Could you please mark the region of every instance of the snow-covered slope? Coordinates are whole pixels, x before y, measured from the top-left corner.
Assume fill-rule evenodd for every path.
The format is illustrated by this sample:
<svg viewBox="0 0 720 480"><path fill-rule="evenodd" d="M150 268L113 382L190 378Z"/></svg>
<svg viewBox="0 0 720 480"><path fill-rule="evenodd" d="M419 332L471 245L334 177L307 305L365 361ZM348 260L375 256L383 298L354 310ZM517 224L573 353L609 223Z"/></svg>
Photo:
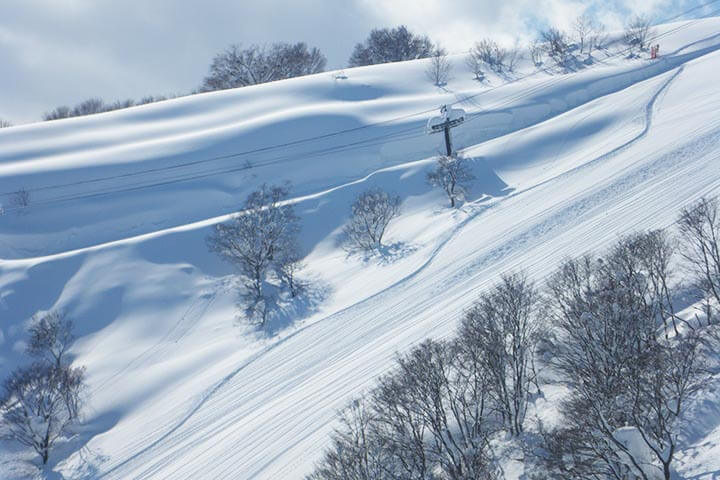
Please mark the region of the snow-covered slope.
<svg viewBox="0 0 720 480"><path fill-rule="evenodd" d="M425 60L345 70L346 77L329 73L242 89L200 95L98 115L0 130L0 193L6 212L0 219L0 315L0 366L3 375L26 360L22 353L29 318L37 311L63 309L75 320L78 339L71 352L77 364L86 365L90 393L84 430L54 454L50 463L67 478L205 478L301 479L318 459L332 429L336 411L390 366L396 353L425 338L452 335L459 315L499 273L521 268L541 280L562 257L601 247L629 230L671 225L680 208L701 196L720 193L720 93L715 80L720 67L720 18L660 26L662 57L656 61L601 54L593 66L562 76L521 64L519 78L490 77L483 85L473 80L461 56L453 57L454 77L445 88L434 88L425 76ZM237 317L231 270L206 250L205 240L211 225L226 218L259 183L290 181L303 223L302 246L312 287L307 299L275 318L268 333L259 333ZM403 198L403 213L387 234L395 252L381 262L346 255L335 243L354 195L375 184L398 193ZM446 102L468 110L470 120L454 131L455 144L471 161L478 180L462 209L448 210L445 198L425 184L425 175L441 145L441 137L424 135L424 123ZM715 406L696 407L707 423L689 438L681 470L695 478L711 478L720 457L720 417ZM19 459L30 457L9 443L0 443L0 470L4 477L22 477L30 471ZM12 207L12 192L22 188L30 192L31 207L23 210Z"/></svg>

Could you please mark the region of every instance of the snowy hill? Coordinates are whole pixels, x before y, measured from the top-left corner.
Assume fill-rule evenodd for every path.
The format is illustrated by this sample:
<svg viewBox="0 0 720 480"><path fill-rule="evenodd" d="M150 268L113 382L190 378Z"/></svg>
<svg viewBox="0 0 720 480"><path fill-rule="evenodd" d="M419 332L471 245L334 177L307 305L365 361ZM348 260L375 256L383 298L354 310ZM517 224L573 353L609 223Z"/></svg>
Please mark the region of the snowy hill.
<svg viewBox="0 0 720 480"><path fill-rule="evenodd" d="M35 312L61 308L74 319L78 338L71 351L77 365L86 365L90 393L84 429L51 457L51 465L66 478L186 478L301 479L319 459L340 408L391 366L395 354L426 338L452 335L461 312L501 273L522 268L539 281L563 258L606 246L626 231L671 225L680 209L702 196L720 194L720 92L715 81L720 67L720 17L658 26L662 57L654 62L604 51L594 64L569 75L521 64L515 77L490 76L480 85L459 56L452 57L453 77L445 88L434 87L425 76L426 60L348 69L343 77L332 72L241 89L203 94L119 111L0 130L0 199L6 210L0 221L0 365L2 376L27 360L22 355L29 319ZM212 225L226 219L260 183L290 181L303 228L304 277L313 280L310 298L273 320L269 333L260 333L237 317L231 269L208 251L205 241ZM347 255L336 243L354 196L375 184L402 196L402 214L387 234L397 253L381 263ZM425 174L441 147L441 137L425 135L424 124L445 103L467 110L468 121L453 131L455 146L471 161L477 181L461 209L449 210L444 197L425 183ZM708 387L706 407L697 411L705 423L680 455L681 473L699 480L720 472L720 416L717 412L717 384ZM11 443L0 443L0 469L3 478L24 478L31 470L19 460L32 457ZM30 208L17 208L12 202L19 188L30 193Z"/></svg>

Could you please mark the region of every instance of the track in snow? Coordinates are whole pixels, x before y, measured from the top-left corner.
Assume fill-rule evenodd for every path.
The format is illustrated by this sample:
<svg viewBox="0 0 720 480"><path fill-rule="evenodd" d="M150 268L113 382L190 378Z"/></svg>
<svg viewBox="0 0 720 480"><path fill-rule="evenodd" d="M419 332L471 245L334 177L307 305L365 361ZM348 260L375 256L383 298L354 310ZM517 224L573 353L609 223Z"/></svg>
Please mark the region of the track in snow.
<svg viewBox="0 0 720 480"><path fill-rule="evenodd" d="M655 182L668 184L670 178L680 176L705 190L717 189L718 181L702 182L717 157L706 158L699 154L710 146L716 147L720 137L717 124L707 127L707 132L696 140L656 158L654 154L611 176L589 192L583 191L531 216L507 232L492 245L477 251L472 258L448 263L432 272L432 263L454 241L460 242L465 226L481 224L484 216L502 211L507 216L536 197L546 196L548 190L573 181L588 169L596 170L605 162L623 153L648 134L651 126L653 106L661 94L680 73L680 68L654 94L646 106L645 127L635 138L575 170L563 174L542 184L476 209L439 243L419 269L380 293L297 331L253 356L215 385L184 418L151 444L105 473L104 477L131 475L136 478L169 478L202 474L217 477L232 476L233 472L244 471L243 478L286 478L298 464L306 464L306 450L294 453L296 461L285 462L285 468L273 470L274 461L285 455L293 455L293 446L283 443L289 438L300 438L320 446L335 409L342 405L348 391L356 391L377 375L396 349L403 349L426 336L428 330L415 328L410 336L406 331L402 343L389 341L406 328L413 328L413 319L420 317L429 331L445 332L472 297L494 274L526 264L528 258L545 258L541 265L548 265L547 255L529 256L526 251L552 247L562 232L582 228L587 219L603 221L598 208L608 209L608 203L630 210L639 208L631 200L637 190ZM332 384L332 390L312 389L313 380L331 375L339 384L321 381L321 385ZM213 454L214 464L194 467L180 459L190 460ZM302 398L309 409L294 404L292 413L282 407L284 398ZM218 442L224 445L220 457L213 452ZM428 314L441 308L451 314ZM266 452L275 452L276 458L265 459ZM590 244L607 240L607 233ZM536 260L532 264L535 274L540 263ZM312 421L303 418L303 413L312 416ZM432 321L432 317L445 319Z"/></svg>

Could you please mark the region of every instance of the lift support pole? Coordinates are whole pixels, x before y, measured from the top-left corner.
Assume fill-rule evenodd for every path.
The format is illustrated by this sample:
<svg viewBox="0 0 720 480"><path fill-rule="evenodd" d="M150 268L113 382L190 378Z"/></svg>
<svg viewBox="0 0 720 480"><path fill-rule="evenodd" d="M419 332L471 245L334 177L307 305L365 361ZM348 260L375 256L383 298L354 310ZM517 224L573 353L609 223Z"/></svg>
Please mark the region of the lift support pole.
<svg viewBox="0 0 720 480"><path fill-rule="evenodd" d="M452 146L450 132L450 120L449 118L445 121L444 126L444 133L447 156L452 156Z"/></svg>
<svg viewBox="0 0 720 480"><path fill-rule="evenodd" d="M437 133L444 132L444 137L447 156L452 156L453 151L452 146L452 142L450 130L455 127L463 123L465 118L465 114L464 110L458 109L451 109L444 105L440 108L440 116L431 118L428 122L426 129L426 133Z"/></svg>

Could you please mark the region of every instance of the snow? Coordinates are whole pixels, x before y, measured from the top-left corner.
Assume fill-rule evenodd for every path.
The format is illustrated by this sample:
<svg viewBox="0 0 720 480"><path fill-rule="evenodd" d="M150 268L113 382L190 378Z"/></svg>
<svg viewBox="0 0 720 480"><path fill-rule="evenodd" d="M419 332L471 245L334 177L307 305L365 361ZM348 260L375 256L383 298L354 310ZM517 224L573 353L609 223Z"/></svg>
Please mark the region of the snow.
<svg viewBox="0 0 720 480"><path fill-rule="evenodd" d="M533 277L542 280L562 258L607 246L625 231L671 226L680 209L700 197L720 193L720 122L717 116L720 94L714 80L720 68L720 18L665 25L659 61L600 55L593 66L565 76L521 64L519 80L491 75L480 85L459 56L450 57L455 67L447 86L437 89L425 76L426 60L363 67L240 89L198 95L107 113L0 130L0 199L6 210L0 221L0 346L1 376L27 361L21 351L29 319L35 312L62 308L75 322L78 339L70 353L78 365L86 365L90 394L85 426L75 440L51 455L51 469L67 478L178 478L301 479L321 456L339 408L372 385L375 378L391 367L396 354L425 339L452 336L459 316L500 273L523 268ZM212 225L228 218L260 183L292 181L296 210L303 220L304 277L314 279L310 299L274 319L268 332L260 333L237 316L231 268L207 251L205 240ZM403 197L402 215L391 224L385 238L393 253L380 261L346 254L336 243L354 197L371 186L380 186ZM444 103L466 110L466 121L453 130L453 143L470 161L477 179L461 209L449 210L446 197L426 184L425 175L442 145L442 136L425 134L424 127ZM704 426L689 429L680 454L680 471L699 480L718 474L720 453L720 418L716 383L691 411ZM27 457L10 443L0 443L0 468L3 478L21 478L28 472L18 464ZM31 207L25 210L11 208L13 193L22 187L31 192Z"/></svg>

